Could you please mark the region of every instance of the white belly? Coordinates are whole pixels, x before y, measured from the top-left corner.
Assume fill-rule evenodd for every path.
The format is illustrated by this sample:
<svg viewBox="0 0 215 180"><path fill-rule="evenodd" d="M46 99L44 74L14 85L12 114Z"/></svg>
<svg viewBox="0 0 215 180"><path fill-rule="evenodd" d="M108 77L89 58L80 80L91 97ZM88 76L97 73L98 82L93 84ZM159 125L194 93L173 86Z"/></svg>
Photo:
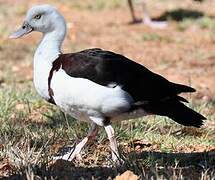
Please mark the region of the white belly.
<svg viewBox="0 0 215 180"><path fill-rule="evenodd" d="M87 121L89 116L106 116L111 117L116 116L125 112L130 108L130 104L134 101L133 100L130 95L126 92L122 90L120 86L114 87L116 88L111 88L99 85L89 80L81 78L73 78L66 74L64 70L60 69L60 70L54 73L52 78L51 85L52 90L53 88L54 95L53 97L57 105L63 110L71 115L77 119L83 120Z"/></svg>

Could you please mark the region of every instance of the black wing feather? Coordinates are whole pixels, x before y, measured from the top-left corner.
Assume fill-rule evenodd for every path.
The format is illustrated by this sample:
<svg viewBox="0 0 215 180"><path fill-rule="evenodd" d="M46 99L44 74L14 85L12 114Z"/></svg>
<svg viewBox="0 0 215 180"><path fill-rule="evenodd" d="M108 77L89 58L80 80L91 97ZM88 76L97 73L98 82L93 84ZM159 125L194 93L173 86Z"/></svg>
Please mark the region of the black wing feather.
<svg viewBox="0 0 215 180"><path fill-rule="evenodd" d="M67 74L73 77L85 78L104 86L110 86L110 84L116 84L121 86L123 90L124 90L130 94L134 100L134 102L129 111L132 111L136 109L141 108L150 113L169 117L175 121L186 126L192 126L199 127L203 124L203 120L207 118L187 107L182 102L187 102L187 100L177 95L183 92L193 92L196 90L191 87L184 85L173 83L158 74L152 72L143 66L119 54L108 51L104 51L100 49L88 49L80 52L68 54L62 54L53 62L53 66L50 72L49 83L49 88L53 71L63 68Z"/></svg>
<svg viewBox="0 0 215 180"><path fill-rule="evenodd" d="M143 66L119 54L108 51L100 50L102 49L89 49L75 53L67 54L61 54L57 60L54 63L55 67L58 64L62 64L62 67L66 72L69 76L76 77L85 78L104 86L107 86L112 83L115 83L121 86L123 90L127 91L131 95L135 101L155 101L167 98L168 97L174 97L178 94L182 92L192 92L196 91L193 88L183 85L173 83L161 76L152 72Z"/></svg>

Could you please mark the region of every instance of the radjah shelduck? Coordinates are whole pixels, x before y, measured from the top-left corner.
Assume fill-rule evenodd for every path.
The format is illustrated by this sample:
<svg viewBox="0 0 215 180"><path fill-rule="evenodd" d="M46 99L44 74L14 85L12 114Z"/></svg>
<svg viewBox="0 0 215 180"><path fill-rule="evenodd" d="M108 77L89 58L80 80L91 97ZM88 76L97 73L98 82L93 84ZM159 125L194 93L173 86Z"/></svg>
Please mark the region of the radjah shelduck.
<svg viewBox="0 0 215 180"><path fill-rule="evenodd" d="M10 38L19 38L34 31L40 31L43 35L42 39L34 55L34 84L37 91L43 99L51 103L56 105L63 111L78 120L88 122L91 126L88 135L74 149L60 157L54 157L70 161L76 157L80 159L80 152L88 141L94 139L100 127L104 127L108 137L112 154L113 161L118 162L119 156L115 135L111 123L118 120L123 120L140 117L151 114L163 116L167 116L178 123L187 126L200 127L203 123L204 117L183 104L188 101L177 94L185 92L193 92L196 90L191 87L171 82L159 75L152 72L143 66L119 54L97 48L93 49L87 49L79 52L62 54L61 47L66 34L66 23L64 18L57 9L49 5L37 5L28 10L22 27L10 36Z"/></svg>

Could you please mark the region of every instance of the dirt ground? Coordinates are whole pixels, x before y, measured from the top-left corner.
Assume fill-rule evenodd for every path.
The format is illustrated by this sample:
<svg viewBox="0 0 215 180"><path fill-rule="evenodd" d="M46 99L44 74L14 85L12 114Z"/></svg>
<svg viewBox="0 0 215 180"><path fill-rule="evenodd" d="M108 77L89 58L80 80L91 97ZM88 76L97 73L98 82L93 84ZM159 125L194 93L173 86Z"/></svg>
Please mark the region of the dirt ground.
<svg viewBox="0 0 215 180"><path fill-rule="evenodd" d="M190 84L199 91L195 96L209 100L213 99L215 94L215 87L214 83L215 71L215 30L202 29L193 23L187 29L180 31L177 26L180 21L171 21L166 29L154 29L147 27L142 24L138 24L128 25L131 18L129 12L128 7L124 6L118 8L93 11L88 9L80 10L72 6L72 1L69 7L67 2L63 3L51 1L46 1L46 3L50 3L56 6L66 18L69 28L65 43L64 52L68 52L80 50L85 48L98 47L120 53L140 63L154 71L165 76L170 80L179 83ZM166 11L174 9L187 8L190 6L191 2L187 0L184 4L178 2L174 3L168 2L168 7L166 8L159 1L150 2L149 6L152 17L158 17L163 15ZM208 1L201 4L196 3L192 4L191 8L209 16L215 16L215 10L214 6L210 5L212 1ZM1 3L8 2L8 8L15 3L20 8L26 9L36 3L45 1L27 1L23 0L19 1L9 0ZM17 44L26 43L30 46L38 41L39 35L34 35L15 42L4 40L8 43ZM15 27L22 23L23 14L16 17L16 21L13 17L9 17L10 27L11 31ZM137 14L141 17L141 10L136 3ZM26 72L28 75L32 72Z"/></svg>
<svg viewBox="0 0 215 180"><path fill-rule="evenodd" d="M215 20L215 1L211 0L205 0L205 2L200 3L189 0L180 0L176 1L168 0L161 1L157 0L153 0L148 2L149 11L153 18L164 19L169 12L168 21L168 26L164 29L155 29L145 26L141 23L135 24L131 24L131 17L125 0L118 0L109 6L98 6L88 0L84 1L48 0L43 1L29 0L0 0L0 19L1 23L0 28L0 71L0 84L4 81L5 63L10 72L17 74L17 82L23 82L32 80L32 61L35 48L41 37L39 33L14 41L8 39L9 34L15 30L22 23L26 10L34 4L43 3L51 4L57 7L65 17L68 24L68 31L63 48L64 53L81 50L87 48L97 47L122 54L139 63L145 66L151 70L162 75L171 81L184 84L190 85L198 91L192 95L192 99L202 103L215 102L215 25L213 26L209 23ZM142 13L139 3L135 3L137 16L141 17ZM183 19L177 19L173 14L179 10L187 11L179 15ZM210 114L215 114L215 105L206 111ZM201 21L202 16L210 17L210 21ZM187 15L194 15L190 20L185 20ZM117 4L121 1L122 5ZM108 169L110 172L114 169Z"/></svg>

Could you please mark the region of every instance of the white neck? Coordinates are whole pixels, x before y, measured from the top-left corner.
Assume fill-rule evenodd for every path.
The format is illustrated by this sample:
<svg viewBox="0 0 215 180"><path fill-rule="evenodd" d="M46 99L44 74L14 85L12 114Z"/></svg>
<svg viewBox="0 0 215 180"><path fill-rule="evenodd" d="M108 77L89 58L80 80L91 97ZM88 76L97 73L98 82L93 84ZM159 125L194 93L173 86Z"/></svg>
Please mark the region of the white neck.
<svg viewBox="0 0 215 180"><path fill-rule="evenodd" d="M48 81L49 73L52 67L52 62L57 59L59 55L61 52L61 48L66 32L66 26L65 21L61 21L61 23L52 31L44 34L42 39L35 53L34 58L34 84L37 91L43 98L48 99L49 99L48 88Z"/></svg>
<svg viewBox="0 0 215 180"><path fill-rule="evenodd" d="M52 58L56 58L61 52L61 48L63 41L65 37L66 32L66 28L65 25L55 29L54 31L43 34L43 37L35 53L34 59L40 59L39 57L47 58L42 60L40 61L49 61L51 64L55 59Z"/></svg>

